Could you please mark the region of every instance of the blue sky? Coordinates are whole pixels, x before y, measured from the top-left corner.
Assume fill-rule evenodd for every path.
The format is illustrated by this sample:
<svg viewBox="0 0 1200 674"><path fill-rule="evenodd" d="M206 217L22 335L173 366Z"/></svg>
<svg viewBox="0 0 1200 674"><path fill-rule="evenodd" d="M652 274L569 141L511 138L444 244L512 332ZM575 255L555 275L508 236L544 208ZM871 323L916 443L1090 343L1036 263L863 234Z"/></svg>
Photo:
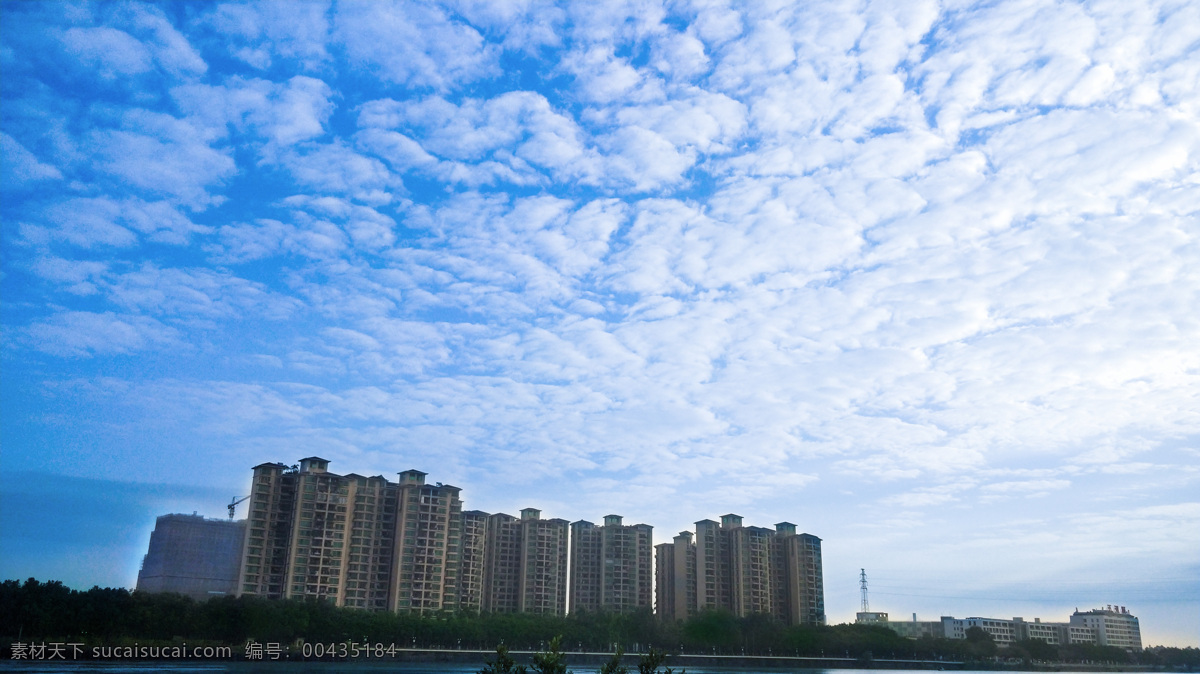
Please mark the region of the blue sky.
<svg viewBox="0 0 1200 674"><path fill-rule="evenodd" d="M1121 604L1140 617L1146 644L1200 644L1200 5L1186 1L1048 2L469 2L439 3L5 3L1 6L3 351L0 576L58 578L76 586L133 584L155 515L176 511L222 516L230 496L247 494L251 465L322 455L335 471L390 475L413 467L463 489L466 507L597 521L609 512L654 525L657 540L729 511L765 527L785 519L824 539L826 608L833 623L854 619L860 566L871 576L872 608L897 614L1064 618L1074 609Z"/></svg>

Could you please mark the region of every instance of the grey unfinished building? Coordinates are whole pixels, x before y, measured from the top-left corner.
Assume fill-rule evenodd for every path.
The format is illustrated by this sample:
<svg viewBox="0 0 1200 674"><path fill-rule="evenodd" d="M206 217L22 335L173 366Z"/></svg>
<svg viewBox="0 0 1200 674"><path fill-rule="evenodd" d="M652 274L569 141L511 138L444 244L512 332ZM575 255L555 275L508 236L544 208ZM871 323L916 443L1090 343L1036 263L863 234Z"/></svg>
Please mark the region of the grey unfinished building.
<svg viewBox="0 0 1200 674"><path fill-rule="evenodd" d="M157 518L135 587L139 591L157 593L178 593L200 600L235 593L246 523L207 518L194 514L167 514Z"/></svg>

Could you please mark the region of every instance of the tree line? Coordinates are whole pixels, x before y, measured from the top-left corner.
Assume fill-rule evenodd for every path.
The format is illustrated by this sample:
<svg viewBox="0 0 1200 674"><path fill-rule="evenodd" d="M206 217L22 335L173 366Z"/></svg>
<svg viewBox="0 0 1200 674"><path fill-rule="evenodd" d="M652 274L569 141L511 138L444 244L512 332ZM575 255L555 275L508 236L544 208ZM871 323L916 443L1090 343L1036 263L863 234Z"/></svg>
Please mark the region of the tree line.
<svg viewBox="0 0 1200 674"><path fill-rule="evenodd" d="M975 662L1002 657L1051 662L1102 662L1200 668L1200 649L1158 648L1129 653L1119 648L1080 644L1057 646L1038 641L1020 642L1001 650L982 629L961 640L924 638L911 641L884 627L864 625L788 626L765 614L740 618L723 611L706 611L683 622L663 622L648 611L630 613L584 612L563 616L456 613L416 615L336 607L327 601L223 596L200 602L181 595L134 592L121 588L70 589L58 581L40 582L32 578L24 582L9 579L0 584L0 641L68 640L89 644L106 644L186 641L235 645L253 641L269 643L385 643L401 647L492 650L502 643L507 649L541 651L557 636L564 651L645 652L652 648L666 653L798 656L859 659L913 659Z"/></svg>

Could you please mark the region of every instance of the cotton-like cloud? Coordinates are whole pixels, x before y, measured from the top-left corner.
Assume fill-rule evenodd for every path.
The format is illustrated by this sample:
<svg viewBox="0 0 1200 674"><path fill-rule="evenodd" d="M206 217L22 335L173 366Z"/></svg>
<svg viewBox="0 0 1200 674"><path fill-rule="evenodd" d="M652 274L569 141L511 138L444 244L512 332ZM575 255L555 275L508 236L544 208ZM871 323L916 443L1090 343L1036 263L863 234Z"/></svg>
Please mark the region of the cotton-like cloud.
<svg viewBox="0 0 1200 674"><path fill-rule="evenodd" d="M52 165L41 162L37 157L11 136L7 134L0 134L0 151L3 155L3 187L8 190L21 188L41 181L62 179L62 173Z"/></svg>
<svg viewBox="0 0 1200 674"><path fill-rule="evenodd" d="M122 247L135 245L140 235L151 241L180 245L188 243L193 235L210 231L207 227L197 224L173 204L163 201L148 202L140 199L75 198L48 206L39 214L38 225L26 225L21 229L28 240L40 243L51 241L65 241L83 248L92 248L103 245Z"/></svg>
<svg viewBox="0 0 1200 674"><path fill-rule="evenodd" d="M392 198L389 191L401 185L379 160L358 153L343 143L338 142L306 147L301 150L292 150L281 154L278 161L293 177L299 186L316 189L324 193L349 196L369 204L387 204Z"/></svg>
<svg viewBox="0 0 1200 674"><path fill-rule="evenodd" d="M581 141L583 133L572 120L552 110L543 96L529 92L511 92L487 101L467 100L457 106L439 97L404 103L388 100L373 101L364 106L358 120L364 130L358 134L359 142L400 171L416 169L445 179L476 184L493 182L479 173L492 174L502 181L522 183L530 181L535 170L541 169L560 179L581 173L592 179L596 171L594 153L586 148ZM493 166L504 167L498 171Z"/></svg>
<svg viewBox="0 0 1200 674"><path fill-rule="evenodd" d="M274 146L285 147L320 136L325 133L325 124L333 109L330 89L323 81L305 76L295 76L284 85L258 79L245 81L237 78L222 86L192 84L177 88L172 93L176 101L193 119L200 120L222 135L226 124L239 131L253 133L263 136Z"/></svg>
<svg viewBox="0 0 1200 674"><path fill-rule="evenodd" d="M563 25L566 21L567 12L557 3L550 0L507 0L499 2L484 0L453 0L446 4L484 34L504 48L533 55L541 48L559 46L562 40Z"/></svg>
<svg viewBox="0 0 1200 674"><path fill-rule="evenodd" d="M201 130L186 122L164 114L141 110L131 110L123 116L121 128L97 130L91 133L86 141L93 154L95 168L139 192L154 196L163 196L194 210L201 210L223 200L209 191L210 186L216 186L235 172L235 163L225 152L215 149L207 143Z"/></svg>
<svg viewBox="0 0 1200 674"><path fill-rule="evenodd" d="M99 355L126 354L153 348L160 348L180 345L180 332L153 319L137 315L123 315L110 312L101 313L83 312L64 312L33 323L27 329L26 334L34 349L51 354L75 358Z"/></svg>
<svg viewBox="0 0 1200 674"><path fill-rule="evenodd" d="M66 30L62 36L63 45L69 53L77 57L81 65L95 72L105 79L112 80L122 77L144 74L152 69L153 63L149 50L138 40L124 31L108 27L84 28L75 27Z"/></svg>
<svg viewBox="0 0 1200 674"><path fill-rule="evenodd" d="M58 35L62 48L78 67L109 81L145 75L157 70L171 77L192 77L205 73L207 65L185 37L172 25L158 8L151 5L130 3L119 5L80 5L79 24L65 29ZM83 19L88 9L92 10L90 19L102 21L108 25L86 25L92 22Z"/></svg>
<svg viewBox="0 0 1200 674"><path fill-rule="evenodd" d="M431 88L438 91L452 89L498 72L497 53L473 27L457 21L441 8L431 3L411 3L388 5L369 2L347 2L339 4L335 23L335 34L351 58L369 65L378 76L387 81L416 88Z"/></svg>
<svg viewBox="0 0 1200 674"><path fill-rule="evenodd" d="M881 576L954 580L962 597L1077 577L1119 579L1133 565L1161 575L1196 566L1194 552L1166 534L1191 517L1200 422L1200 237L1194 224L1200 204L1196 8L1169 0L1120 5L869 3L740 4L714 0L585 3L446 1L386 5L352 2L213 4L185 12L147 4L3 5L4 253L6 369L53 422L21 417L14 422L119 456L132 437L178 455L154 480L203 474L239 490L249 468L289 447L364 474L434 466L478 508L511 511L513 489L541 495L545 512L575 519L616 511L668 534L699 519L736 511L757 525L787 519L827 540L827 580L827 602L833 622L852 618L854 578L864 559L882 560ZM922 612L990 610L912 596ZM110 466L85 452L56 462L102 472ZM199 443L222 455L201 468L188 458ZM43 460L18 437L13 454L28 464ZM1114 538L1132 542L1119 555L1105 552Z"/></svg>
<svg viewBox="0 0 1200 674"><path fill-rule="evenodd" d="M328 1L308 0L301 2L289 2L280 0L250 3L223 2L201 18L201 22L210 26L224 39L237 45L231 52L236 58L260 70L268 69L279 60L298 60L306 71L319 71L330 58L328 50L330 31L328 15L331 5Z"/></svg>

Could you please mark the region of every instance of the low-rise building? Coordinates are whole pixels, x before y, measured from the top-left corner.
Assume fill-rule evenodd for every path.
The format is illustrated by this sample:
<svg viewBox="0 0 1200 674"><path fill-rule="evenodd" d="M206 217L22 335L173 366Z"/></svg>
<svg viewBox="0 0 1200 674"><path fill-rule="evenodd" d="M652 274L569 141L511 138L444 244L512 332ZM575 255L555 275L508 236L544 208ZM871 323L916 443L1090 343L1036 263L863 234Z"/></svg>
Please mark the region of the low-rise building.
<svg viewBox="0 0 1200 674"><path fill-rule="evenodd" d="M1076 611L1070 618L1070 622L1043 622L1039 617L1030 622L1020 617L1006 619L975 617L960 619L944 615L939 621L917 621L914 613L912 621L889 621L886 613L859 613L856 623L886 626L902 636L917 639L925 636L952 639L965 639L967 630L975 626L989 634L997 645L1007 646L1021 640L1039 640L1053 645L1090 644L1136 650L1141 650L1140 629L1137 618L1119 605L1084 612Z"/></svg>
<svg viewBox="0 0 1200 674"><path fill-rule="evenodd" d="M1110 605L1102 609L1098 608L1085 612L1075 611L1070 618L1070 626L1090 629L1095 636L1095 644L1102 646L1112 646L1126 649L1141 650L1140 626L1137 618L1128 612L1124 606L1114 606Z"/></svg>

